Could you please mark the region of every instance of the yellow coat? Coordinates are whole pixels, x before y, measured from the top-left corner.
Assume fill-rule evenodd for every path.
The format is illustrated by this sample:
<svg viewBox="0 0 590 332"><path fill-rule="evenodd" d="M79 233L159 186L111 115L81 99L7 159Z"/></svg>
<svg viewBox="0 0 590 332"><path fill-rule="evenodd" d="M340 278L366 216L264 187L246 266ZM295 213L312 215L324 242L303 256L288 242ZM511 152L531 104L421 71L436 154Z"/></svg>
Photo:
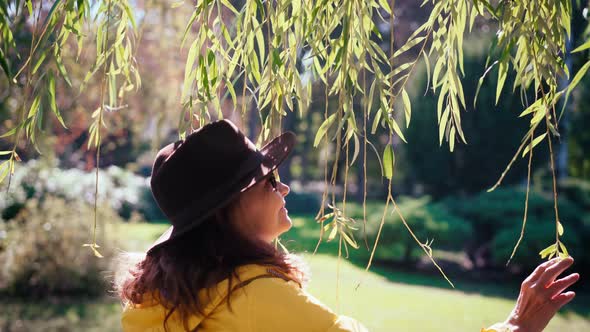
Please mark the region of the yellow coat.
<svg viewBox="0 0 590 332"><path fill-rule="evenodd" d="M237 331L252 332L361 332L367 331L360 323L346 316L338 316L328 308L293 282L284 280L279 274L270 268L259 265L247 265L238 269L238 275L243 286L233 292L231 298L231 311L228 307L226 299L228 280L222 281L217 286L210 290L211 301L205 308L205 318L195 315L190 318L189 325L192 330L203 332ZM165 310L163 306L152 300L147 299L143 304L134 306L126 305L122 317L122 324L124 332L164 332L164 326ZM168 322L168 332L180 332L185 330L177 315L172 315Z"/></svg>

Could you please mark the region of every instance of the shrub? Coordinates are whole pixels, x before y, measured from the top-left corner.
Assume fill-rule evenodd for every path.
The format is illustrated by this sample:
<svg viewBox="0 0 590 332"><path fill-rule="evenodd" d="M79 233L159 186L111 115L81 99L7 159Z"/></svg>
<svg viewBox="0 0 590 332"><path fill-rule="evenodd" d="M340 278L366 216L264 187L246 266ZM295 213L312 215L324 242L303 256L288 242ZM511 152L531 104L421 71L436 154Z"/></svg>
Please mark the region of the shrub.
<svg viewBox="0 0 590 332"><path fill-rule="evenodd" d="M443 202L451 212L465 219L472 225L473 233L464 243L466 253L477 267L504 267L520 234L524 211L525 191L517 188L503 188L490 192L483 192L477 195L464 197L456 196L449 197ZM555 241L555 213L552 193L541 193L531 190L529 197L527 223L523 242L520 245L513 261L515 265L529 270L540 262L539 252ZM588 259L581 247L582 239L590 235L590 221L581 208L564 195L559 197L559 216L565 228L563 240L571 253L575 254L578 261L584 261Z"/></svg>
<svg viewBox="0 0 590 332"><path fill-rule="evenodd" d="M452 214L441 204L433 203L429 197L423 197L418 199L405 197L398 200L398 206L404 218L420 241L434 240L434 248L439 249L456 250L461 248L463 239L472 232L470 225L462 219ZM423 255L423 251L410 235L399 216L394 210L393 206L390 204L383 227L375 255L377 259L401 260L408 263ZM371 242L376 238L384 208L383 203L368 203L367 207L366 230L366 235ZM363 220L363 213L362 206L351 204L349 214L357 220ZM365 236L362 224L355 236L360 239Z"/></svg>
<svg viewBox="0 0 590 332"><path fill-rule="evenodd" d="M57 295L82 293L86 295L96 295L104 291L107 287L103 271L108 269L108 258L98 259L89 248L82 248L82 244L89 242L94 208L87 204L79 201L69 201L46 194L42 199L30 199L13 220L4 224L5 237L0 239L0 247L5 248L0 253L0 289L9 294L21 296L38 296L52 294ZM107 220L112 223L122 221L109 206L99 208L99 220ZM113 242L103 237L96 240L101 244L100 252L106 257L112 256L114 252Z"/></svg>
<svg viewBox="0 0 590 332"><path fill-rule="evenodd" d="M306 215L315 215L319 211L321 204L321 197L317 194L301 192L292 191L286 196L287 208L291 214Z"/></svg>

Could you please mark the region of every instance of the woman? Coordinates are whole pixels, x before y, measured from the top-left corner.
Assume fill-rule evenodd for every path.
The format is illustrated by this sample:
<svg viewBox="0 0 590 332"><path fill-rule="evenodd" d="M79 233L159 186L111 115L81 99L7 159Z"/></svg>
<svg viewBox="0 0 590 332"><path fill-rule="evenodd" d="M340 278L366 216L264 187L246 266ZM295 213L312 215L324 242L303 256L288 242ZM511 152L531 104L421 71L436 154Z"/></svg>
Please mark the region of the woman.
<svg viewBox="0 0 590 332"><path fill-rule="evenodd" d="M302 289L306 274L297 259L276 249L272 242L292 226L285 205L285 199L290 188L276 179L274 172L291 151L295 142L293 133L286 133L276 138L259 151L230 121L222 120L205 126L181 141L167 145L157 154L153 167L151 183L152 194L173 225L155 243L118 289L125 306L122 321L124 331L323 331L367 331L362 325L353 319L335 314ZM556 281L557 276L573 263L569 258L544 262L524 282L515 308L505 323L497 324L487 331L507 331L530 332L542 331L559 308L571 300L575 294L563 291L580 278L576 273Z"/></svg>

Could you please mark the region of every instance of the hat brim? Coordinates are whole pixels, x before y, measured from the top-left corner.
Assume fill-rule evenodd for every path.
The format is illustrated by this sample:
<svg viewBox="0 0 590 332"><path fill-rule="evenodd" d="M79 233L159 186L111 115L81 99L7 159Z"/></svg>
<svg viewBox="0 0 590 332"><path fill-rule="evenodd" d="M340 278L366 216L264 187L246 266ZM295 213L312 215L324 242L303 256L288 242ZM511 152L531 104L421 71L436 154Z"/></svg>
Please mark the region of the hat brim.
<svg viewBox="0 0 590 332"><path fill-rule="evenodd" d="M291 132L285 132L277 137L260 149L262 159L259 166L249 173L248 178L244 185L239 186L225 196L227 198L220 201L206 213L198 217L198 220L192 223L190 227L179 230L171 226L147 249L147 254L179 237L198 226L200 222L210 216L220 208L226 205L233 200L240 194L251 188L258 183L262 181L278 168L283 161L289 156L295 144L295 134Z"/></svg>

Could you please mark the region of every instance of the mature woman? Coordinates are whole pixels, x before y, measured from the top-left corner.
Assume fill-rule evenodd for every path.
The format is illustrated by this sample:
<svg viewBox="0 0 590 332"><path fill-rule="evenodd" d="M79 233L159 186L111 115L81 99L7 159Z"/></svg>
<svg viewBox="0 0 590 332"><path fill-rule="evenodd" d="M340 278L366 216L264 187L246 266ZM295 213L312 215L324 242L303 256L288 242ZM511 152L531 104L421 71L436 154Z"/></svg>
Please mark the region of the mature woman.
<svg viewBox="0 0 590 332"><path fill-rule="evenodd" d="M154 162L151 183L153 195L172 225L147 252L144 259L132 269L130 276L119 286L119 293L125 305L122 321L124 331L273 331L366 331L355 319L337 315L301 288L306 276L297 259L276 249L272 242L292 226L284 204L290 188L276 179L275 170L291 151L294 144L294 136L291 132L280 135L259 151L230 121L222 120L205 126L188 136L185 140L170 144L159 152ZM542 263L523 283L516 307L505 322L494 326L489 331L507 331L530 332L542 331L559 308L571 300L575 294L564 290L579 279L576 273L561 279L555 280L574 261L569 258Z"/></svg>

